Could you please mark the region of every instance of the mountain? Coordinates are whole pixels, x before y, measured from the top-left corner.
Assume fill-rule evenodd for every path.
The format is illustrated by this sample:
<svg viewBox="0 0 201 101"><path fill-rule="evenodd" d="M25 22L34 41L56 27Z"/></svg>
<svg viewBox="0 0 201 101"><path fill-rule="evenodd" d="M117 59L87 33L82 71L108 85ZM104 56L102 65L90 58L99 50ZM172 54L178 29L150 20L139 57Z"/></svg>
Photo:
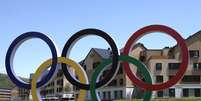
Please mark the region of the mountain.
<svg viewBox="0 0 201 101"><path fill-rule="evenodd" d="M15 86L6 74L4 74L0 73L0 88L3 88L10 89L14 87L15 87Z"/></svg>
<svg viewBox="0 0 201 101"><path fill-rule="evenodd" d="M0 73L0 88L11 89L15 87L17 85L13 84L13 83L10 79L7 74ZM28 81L30 81L28 79L24 78L22 78L23 80L27 82Z"/></svg>

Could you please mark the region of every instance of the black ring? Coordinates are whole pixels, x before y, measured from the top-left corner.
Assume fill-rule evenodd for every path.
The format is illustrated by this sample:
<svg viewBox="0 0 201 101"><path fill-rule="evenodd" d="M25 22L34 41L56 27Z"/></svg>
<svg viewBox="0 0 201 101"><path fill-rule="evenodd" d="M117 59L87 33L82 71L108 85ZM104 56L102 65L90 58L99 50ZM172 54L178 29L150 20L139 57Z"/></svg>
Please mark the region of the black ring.
<svg viewBox="0 0 201 101"><path fill-rule="evenodd" d="M68 40L63 49L62 53L62 57L68 57L71 49L74 44L80 39L83 37L87 36L88 35L95 35L99 36L103 38L108 42L112 49L112 67L105 77L104 78L104 79L96 83L96 88L102 87L103 86L108 83L111 79L116 73L116 69L118 69L118 50L116 45L113 39L106 33L100 30L96 29L86 29L82 30L76 33ZM69 72L67 68L67 65L66 64L62 64L62 69L65 76L70 83L75 86L81 89L89 90L90 88L90 84L83 84L73 78Z"/></svg>
<svg viewBox="0 0 201 101"><path fill-rule="evenodd" d="M12 63L15 52L19 46L20 45L25 41L32 38L38 38L44 41L49 47L52 53L52 65L48 73L43 79L38 82L37 83L37 88L42 86L46 84L53 76L56 70L57 66L57 53L56 48L52 40L45 35L41 33L37 32L28 32L26 33L25 33L19 36L13 41L8 49L6 56L6 59L5 64L7 73L9 77L12 81L12 82L18 86L18 87L27 89L31 89L31 85L29 83L23 82L20 78L16 76L12 67Z"/></svg>

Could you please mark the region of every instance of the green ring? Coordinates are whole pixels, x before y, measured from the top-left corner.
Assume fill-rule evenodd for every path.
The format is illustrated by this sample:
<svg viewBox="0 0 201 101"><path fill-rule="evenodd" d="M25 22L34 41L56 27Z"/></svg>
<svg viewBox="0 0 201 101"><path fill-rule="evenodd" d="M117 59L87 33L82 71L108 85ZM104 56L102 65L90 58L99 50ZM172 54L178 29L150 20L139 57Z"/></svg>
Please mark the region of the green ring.
<svg viewBox="0 0 201 101"><path fill-rule="evenodd" d="M112 59L106 59L99 65L98 65L94 72L93 71L91 82L90 91L92 99L92 101L100 101L100 97L99 99L97 92L96 91L96 80L99 75L100 72L101 74L102 69L103 71L105 67L108 67L106 66L112 63ZM143 64L138 60L132 57L128 56L120 56L118 57L119 61L125 61L129 62L133 64L139 69L140 73L143 73L144 78L147 83L152 84L152 79L149 72L144 64ZM144 101L150 101L152 96L152 91L146 91L144 94Z"/></svg>

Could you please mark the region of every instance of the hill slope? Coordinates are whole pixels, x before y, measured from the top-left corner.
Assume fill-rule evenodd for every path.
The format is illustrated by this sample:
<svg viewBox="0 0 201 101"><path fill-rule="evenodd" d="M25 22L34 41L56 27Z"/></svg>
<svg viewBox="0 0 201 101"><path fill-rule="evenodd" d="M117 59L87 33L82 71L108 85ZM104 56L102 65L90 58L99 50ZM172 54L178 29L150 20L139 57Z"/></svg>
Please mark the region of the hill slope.
<svg viewBox="0 0 201 101"><path fill-rule="evenodd" d="M17 85L13 84L13 83L10 79L7 74L4 74L0 73L0 88L4 88L9 89L13 88ZM22 78L23 80L27 82L28 81L30 81L28 79L24 78Z"/></svg>
<svg viewBox="0 0 201 101"><path fill-rule="evenodd" d="M1 74L0 72L0 88L3 88L10 89L14 87L15 87L15 86L6 74Z"/></svg>

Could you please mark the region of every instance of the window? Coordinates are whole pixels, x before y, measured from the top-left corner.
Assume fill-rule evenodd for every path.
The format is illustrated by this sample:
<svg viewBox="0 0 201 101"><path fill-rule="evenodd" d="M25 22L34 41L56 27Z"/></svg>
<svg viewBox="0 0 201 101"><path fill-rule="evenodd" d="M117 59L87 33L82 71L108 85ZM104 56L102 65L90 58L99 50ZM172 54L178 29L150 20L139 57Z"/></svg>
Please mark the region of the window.
<svg viewBox="0 0 201 101"><path fill-rule="evenodd" d="M57 85L60 85L60 80L57 80Z"/></svg>
<svg viewBox="0 0 201 101"><path fill-rule="evenodd" d="M169 97L175 97L175 89L169 89Z"/></svg>
<svg viewBox="0 0 201 101"><path fill-rule="evenodd" d="M63 84L63 79L59 79L61 80L57 80L57 85L58 85L62 86Z"/></svg>
<svg viewBox="0 0 201 101"><path fill-rule="evenodd" d="M193 69L196 70L200 70L201 68L201 63L193 63Z"/></svg>
<svg viewBox="0 0 201 101"><path fill-rule="evenodd" d="M59 70L57 74L57 77L62 77L63 75L63 71L61 70Z"/></svg>
<svg viewBox="0 0 201 101"><path fill-rule="evenodd" d="M121 90L117 90L119 91L114 91L114 99L123 99L123 91Z"/></svg>
<svg viewBox="0 0 201 101"><path fill-rule="evenodd" d="M169 78L169 80L174 77L174 75L170 75Z"/></svg>
<svg viewBox="0 0 201 101"><path fill-rule="evenodd" d="M64 90L60 87L61 88L57 88L57 92L59 93L63 91Z"/></svg>
<svg viewBox="0 0 201 101"><path fill-rule="evenodd" d="M103 99L106 99L106 92L103 92Z"/></svg>
<svg viewBox="0 0 201 101"><path fill-rule="evenodd" d="M119 69L118 74L123 74L123 65L121 63Z"/></svg>
<svg viewBox="0 0 201 101"><path fill-rule="evenodd" d="M94 62L93 65L93 69L97 67L100 63L101 62Z"/></svg>
<svg viewBox="0 0 201 101"><path fill-rule="evenodd" d="M189 53L191 58L198 58L199 56L199 50L190 50Z"/></svg>
<svg viewBox="0 0 201 101"><path fill-rule="evenodd" d="M163 97L163 91L158 91L157 94L158 97Z"/></svg>
<svg viewBox="0 0 201 101"><path fill-rule="evenodd" d="M84 63L83 67L86 72L87 68L87 67Z"/></svg>
<svg viewBox="0 0 201 101"><path fill-rule="evenodd" d="M169 70L175 70L179 69L180 63L170 63L168 64Z"/></svg>
<svg viewBox="0 0 201 101"><path fill-rule="evenodd" d="M200 76L198 75L187 75L189 76L184 76L182 80L182 82L186 83L191 82L195 83L196 82L200 83Z"/></svg>
<svg viewBox="0 0 201 101"><path fill-rule="evenodd" d="M119 80L120 86L123 86L123 79L121 79Z"/></svg>
<svg viewBox="0 0 201 101"><path fill-rule="evenodd" d="M139 60L143 62L147 59L146 58L145 55L146 57L146 52L145 51L141 51L140 54Z"/></svg>
<svg viewBox="0 0 201 101"><path fill-rule="evenodd" d="M108 91L108 100L112 99L111 98L111 93L112 92Z"/></svg>
<svg viewBox="0 0 201 101"><path fill-rule="evenodd" d="M123 91L121 90L119 91L120 95L120 99L123 99Z"/></svg>
<svg viewBox="0 0 201 101"><path fill-rule="evenodd" d="M156 83L164 82L163 81L163 76L156 76Z"/></svg>
<svg viewBox="0 0 201 101"><path fill-rule="evenodd" d="M156 63L156 70L162 70L162 63Z"/></svg>
<svg viewBox="0 0 201 101"><path fill-rule="evenodd" d="M117 86L117 80L115 78L111 83L110 82L108 86Z"/></svg>
<svg viewBox="0 0 201 101"><path fill-rule="evenodd" d="M143 62L147 59L146 58L145 56L140 56L139 60Z"/></svg>
<svg viewBox="0 0 201 101"><path fill-rule="evenodd" d="M195 88L194 91L195 97L200 97L200 89L199 88Z"/></svg>
<svg viewBox="0 0 201 101"><path fill-rule="evenodd" d="M114 99L118 99L118 91L114 91Z"/></svg>
<svg viewBox="0 0 201 101"><path fill-rule="evenodd" d="M183 97L188 97L189 95L189 89L183 89Z"/></svg>
<svg viewBox="0 0 201 101"><path fill-rule="evenodd" d="M50 89L49 92L51 94L55 93L54 92L54 89Z"/></svg>

